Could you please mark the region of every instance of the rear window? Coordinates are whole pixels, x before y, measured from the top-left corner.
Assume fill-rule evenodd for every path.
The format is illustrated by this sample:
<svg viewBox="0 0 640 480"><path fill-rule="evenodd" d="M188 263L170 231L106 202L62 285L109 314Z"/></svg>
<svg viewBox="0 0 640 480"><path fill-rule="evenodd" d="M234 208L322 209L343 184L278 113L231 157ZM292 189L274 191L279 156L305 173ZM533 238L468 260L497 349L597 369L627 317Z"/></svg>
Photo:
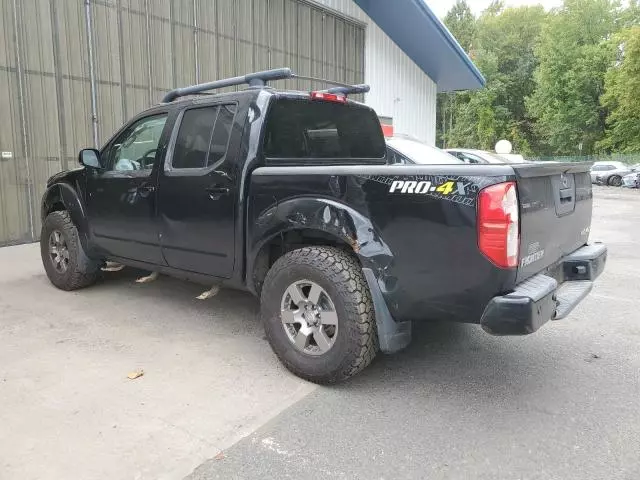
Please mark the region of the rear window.
<svg viewBox="0 0 640 480"><path fill-rule="evenodd" d="M264 152L266 157L274 159L338 159L342 160L357 159L366 159L385 162L386 148L379 121L374 112L356 105L298 99L278 99L271 107L267 121L264 143Z"/></svg>
<svg viewBox="0 0 640 480"><path fill-rule="evenodd" d="M456 157L437 148L418 141L399 137L387 138L387 144L391 147L390 154L394 150L409 160L399 161L396 154L394 163L436 164L464 164L461 160Z"/></svg>

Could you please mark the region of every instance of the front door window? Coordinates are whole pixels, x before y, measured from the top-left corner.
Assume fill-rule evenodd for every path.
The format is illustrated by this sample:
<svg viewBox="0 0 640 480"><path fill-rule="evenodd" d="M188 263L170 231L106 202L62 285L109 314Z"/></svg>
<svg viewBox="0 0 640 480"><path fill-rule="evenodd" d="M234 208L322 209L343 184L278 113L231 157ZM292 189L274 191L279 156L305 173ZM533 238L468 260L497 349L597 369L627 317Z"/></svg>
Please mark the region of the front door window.
<svg viewBox="0 0 640 480"><path fill-rule="evenodd" d="M103 158L107 171L136 172L141 176L148 176L153 168L160 140L167 118L166 113L143 118L129 126L111 145Z"/></svg>

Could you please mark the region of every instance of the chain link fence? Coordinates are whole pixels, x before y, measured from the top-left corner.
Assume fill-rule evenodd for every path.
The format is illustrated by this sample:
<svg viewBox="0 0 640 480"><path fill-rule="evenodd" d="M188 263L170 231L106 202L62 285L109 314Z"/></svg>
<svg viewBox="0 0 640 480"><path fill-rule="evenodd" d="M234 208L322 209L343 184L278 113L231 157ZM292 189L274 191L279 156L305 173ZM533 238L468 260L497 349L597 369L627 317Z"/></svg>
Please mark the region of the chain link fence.
<svg viewBox="0 0 640 480"><path fill-rule="evenodd" d="M528 160L539 161L577 162L589 162L612 161L622 162L628 165L636 165L640 164L640 152L633 154L588 155L578 156L551 156L527 157Z"/></svg>

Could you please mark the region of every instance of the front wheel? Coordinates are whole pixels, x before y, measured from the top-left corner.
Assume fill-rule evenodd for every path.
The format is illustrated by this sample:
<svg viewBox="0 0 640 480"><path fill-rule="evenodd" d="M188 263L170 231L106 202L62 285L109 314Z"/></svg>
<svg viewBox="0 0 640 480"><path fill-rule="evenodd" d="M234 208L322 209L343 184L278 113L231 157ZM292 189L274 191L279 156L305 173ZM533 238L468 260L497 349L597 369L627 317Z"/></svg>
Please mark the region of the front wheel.
<svg viewBox="0 0 640 480"><path fill-rule="evenodd" d="M286 367L295 374L309 381L324 384L335 383L354 375L367 366L375 356L377 348L376 328L372 300L362 269L355 258L342 250L332 247L306 247L288 253L277 260L270 270L265 280L261 296L261 313L267 337L275 353Z"/></svg>
<svg viewBox="0 0 640 480"><path fill-rule="evenodd" d="M622 177L618 175L612 175L608 180L608 185L618 187L622 185Z"/></svg>
<svg viewBox="0 0 640 480"><path fill-rule="evenodd" d="M100 263L89 258L84 251L80 241L77 229L67 211L54 211L47 216L43 223L40 241L42 262L49 280L57 287L63 290L74 290L89 286L95 282L100 274Z"/></svg>

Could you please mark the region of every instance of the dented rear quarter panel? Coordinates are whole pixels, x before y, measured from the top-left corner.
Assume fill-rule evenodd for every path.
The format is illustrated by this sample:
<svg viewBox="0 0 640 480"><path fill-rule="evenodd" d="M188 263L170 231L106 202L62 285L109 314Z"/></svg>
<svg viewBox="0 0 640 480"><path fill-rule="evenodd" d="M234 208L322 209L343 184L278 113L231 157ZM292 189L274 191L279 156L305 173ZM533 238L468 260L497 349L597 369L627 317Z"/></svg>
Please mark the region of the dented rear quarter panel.
<svg viewBox="0 0 640 480"><path fill-rule="evenodd" d="M253 171L250 184L247 245L250 268L262 246L284 231L311 229L325 232L352 246L362 265L373 270L390 311L396 321L438 319L447 319L464 322L477 322L490 299L497 294L507 291L515 285L515 271L498 269L478 251L476 231L476 201L478 191L486 186L512 179L513 170L504 166L446 166L417 166L384 166L262 167ZM420 194L403 192L394 181L430 182L433 188L452 180L457 189L446 196L431 190ZM461 192L457 188L459 182L463 184Z"/></svg>

